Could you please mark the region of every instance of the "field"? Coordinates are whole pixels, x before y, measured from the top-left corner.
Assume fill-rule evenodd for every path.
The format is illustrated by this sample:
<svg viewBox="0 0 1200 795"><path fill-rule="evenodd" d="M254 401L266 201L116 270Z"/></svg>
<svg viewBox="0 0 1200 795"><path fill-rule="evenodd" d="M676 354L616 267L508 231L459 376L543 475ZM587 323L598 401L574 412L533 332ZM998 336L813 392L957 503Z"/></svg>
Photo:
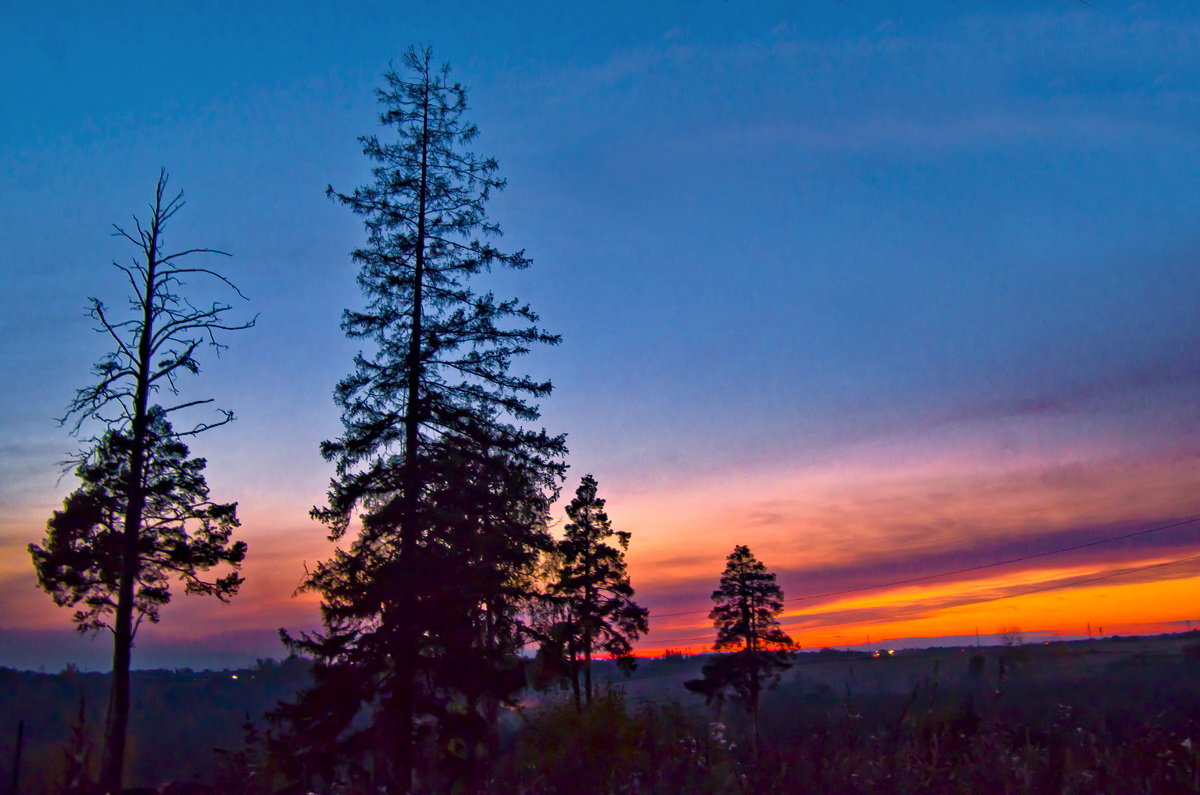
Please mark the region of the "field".
<svg viewBox="0 0 1200 795"><path fill-rule="evenodd" d="M522 707L505 716L498 763L480 789L508 792L759 792L764 791L929 792L1200 792L1200 632L1173 635L1040 644L897 651L894 655L828 651L801 653L762 702L758 754L753 753L751 720L738 702L707 705L681 685L698 674L704 657L671 656L643 662L627 681L607 664L600 664L601 695L589 713L578 715L560 692L531 693ZM242 753L247 724L263 728L262 712L304 684L307 664L293 660L226 672L156 671L136 674L131 786L160 786L169 781L204 783L224 792L271 792L271 762L254 747ZM11 779L18 721L25 722L21 793L56 792L70 768L93 751L101 718L107 677L70 671L49 675L0 669L0 782Z"/></svg>

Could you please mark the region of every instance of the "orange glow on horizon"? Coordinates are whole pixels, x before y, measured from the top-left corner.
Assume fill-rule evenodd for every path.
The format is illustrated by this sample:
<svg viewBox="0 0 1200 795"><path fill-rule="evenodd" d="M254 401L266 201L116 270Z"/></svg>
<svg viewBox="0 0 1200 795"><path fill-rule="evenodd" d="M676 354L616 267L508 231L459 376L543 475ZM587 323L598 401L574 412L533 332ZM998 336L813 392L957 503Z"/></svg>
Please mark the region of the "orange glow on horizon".
<svg viewBox="0 0 1200 795"><path fill-rule="evenodd" d="M934 646L938 638L991 636L1014 630L1035 634L1086 637L1090 627L1093 634L1152 634L1185 630L1193 620L1200 621L1193 606L1200 603L1200 574L1193 574L1195 561L1185 577L1121 584L1119 576L1103 582L1020 594L1046 583L1097 574L1095 567L1030 570L1009 576L927 586L909 586L871 595L828 602L815 609L787 609L781 616L781 625L804 649L833 648L885 644L891 639L928 638ZM669 649L682 649L692 654L711 651L711 644L690 637L714 633L710 625L693 624L686 642L655 641L652 636L637 650L641 656L659 656ZM805 628L797 619L863 610L863 617L844 621L832 621ZM972 603L928 607L957 596ZM1174 558L1145 560L1131 565L1138 566L1168 562ZM877 617L865 616L874 610L884 614ZM1019 595L1002 597L1010 589ZM1171 565L1161 569L1169 574Z"/></svg>
<svg viewBox="0 0 1200 795"><path fill-rule="evenodd" d="M978 550L1046 549L1119 533L1102 527L1200 514L1195 487L1200 456L1168 450L1121 453L1105 440L1055 446L1030 431L1030 447L1010 453L952 429L949 436L867 443L804 467L784 464L671 484L622 484L617 478L600 484L616 528L633 533L627 560L638 602L652 606L651 632L636 645L637 654L651 657L672 649L706 653L714 633L706 614L726 556L735 543L746 543L792 590L814 573L828 575L811 593L955 569L954 554L970 549L985 563L1021 554ZM1200 604L1200 564L1185 572L1170 567L1094 583L1069 581L1195 554L1200 548L1186 536L1160 535L1161 548L1097 546L1067 561L1051 557L991 572L788 604L783 627L806 649L884 643L889 639L922 638L991 635L1014 626L1030 631L1086 635L1087 625L1124 634L1182 629L1191 605ZM177 639L213 638L221 633L311 629L319 624L319 595L294 593L308 568L327 558L334 547L323 528L306 517L307 506L247 512L240 536L250 544L242 592L228 604L179 595L164 612L163 624L145 631ZM0 517L0 581L4 581L2 630L68 629L71 611L58 609L37 587L24 545L42 538L48 507ZM1065 586L1034 594L1017 593L1055 583ZM1060 545L1054 534L1073 539Z"/></svg>

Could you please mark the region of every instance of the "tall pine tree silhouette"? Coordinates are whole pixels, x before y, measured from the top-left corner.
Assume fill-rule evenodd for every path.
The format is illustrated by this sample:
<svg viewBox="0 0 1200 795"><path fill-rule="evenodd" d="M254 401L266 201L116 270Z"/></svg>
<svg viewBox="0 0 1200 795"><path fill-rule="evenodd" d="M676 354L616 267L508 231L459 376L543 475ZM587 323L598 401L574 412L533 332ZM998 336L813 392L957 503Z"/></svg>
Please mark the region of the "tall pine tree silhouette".
<svg viewBox="0 0 1200 795"><path fill-rule="evenodd" d="M354 369L335 389L344 429L340 437L322 444L322 454L337 466L326 506L312 512L329 527L331 539L351 542L311 572L303 587L322 596L324 631L285 639L295 650L316 656L315 685L297 703L282 707L277 715L291 726L290 750L326 775L355 758L363 784L403 793L411 787L418 717L430 715L447 735L482 716L445 706L466 692L468 704L512 689L502 672L516 645L510 604L521 592L522 573L549 543L544 520L563 473L564 438L529 427L539 416L534 400L550 394L551 384L511 373L512 358L560 339L537 328L537 317L528 306L478 291L471 283L491 267L525 269L530 263L522 252L504 253L488 241L500 231L486 216L488 198L503 187L495 162L467 150L478 130L463 119L468 106L463 86L450 81L448 66L435 67L430 49L410 49L404 57L405 75L389 71L379 95L382 124L394 130L394 141L362 137L363 152L375 163L372 182L348 194L329 189L330 196L363 218L367 244L352 253L367 305L344 313L344 333L370 345L354 359ZM469 682L464 669L485 679Z"/></svg>

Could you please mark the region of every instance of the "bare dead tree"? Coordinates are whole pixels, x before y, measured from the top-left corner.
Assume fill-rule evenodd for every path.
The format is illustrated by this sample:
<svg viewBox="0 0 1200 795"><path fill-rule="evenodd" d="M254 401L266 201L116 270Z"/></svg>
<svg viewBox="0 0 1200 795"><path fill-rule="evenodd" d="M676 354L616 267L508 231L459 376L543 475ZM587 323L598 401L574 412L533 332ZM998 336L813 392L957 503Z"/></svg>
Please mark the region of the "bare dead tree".
<svg viewBox="0 0 1200 795"><path fill-rule="evenodd" d="M72 432L95 448L115 434L121 438L122 459L119 463L120 531L115 554L118 561L110 627L113 635L112 680L101 775L102 785L111 792L121 788L130 702L130 664L139 594L134 589L148 561L144 559L147 507L154 478L156 448L232 422L234 414L218 408L215 416L177 431L167 419L180 412L213 403L212 399L185 399L179 396L179 377L200 372L196 353L206 345L219 352L225 346L218 340L220 333L248 329L256 321L234 322L225 319L232 306L221 301L197 306L183 292L191 282L209 281L246 299L233 283L214 269L191 264L195 255L229 255L211 248L191 248L170 252L163 248L163 230L184 204L182 192L168 194L168 174L162 170L145 221L134 216L132 229L114 225L117 234L138 249L130 264L113 263L131 287L130 313L123 318L95 298L90 299L89 313L98 323L97 331L111 339L112 349L92 368L97 381L77 392L61 422L73 422ZM208 560L238 564L246 551L241 544L209 551ZM206 592L229 596L240 582L225 577L225 588ZM93 454L81 453L77 462L82 467Z"/></svg>

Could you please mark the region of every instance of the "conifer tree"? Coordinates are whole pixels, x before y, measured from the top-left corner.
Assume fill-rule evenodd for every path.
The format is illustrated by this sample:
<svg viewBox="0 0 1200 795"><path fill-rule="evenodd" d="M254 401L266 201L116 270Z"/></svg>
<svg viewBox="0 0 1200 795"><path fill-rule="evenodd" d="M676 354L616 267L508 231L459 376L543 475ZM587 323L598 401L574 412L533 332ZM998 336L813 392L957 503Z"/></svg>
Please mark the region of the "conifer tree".
<svg viewBox="0 0 1200 795"><path fill-rule="evenodd" d="M212 502L204 473L206 459L192 458L157 406L151 409L143 476L145 499L133 598L133 637L143 619L157 624L161 608L171 600L171 579L180 579L187 593L214 596L224 601L236 594L243 578L236 572L248 548L244 541L231 542L232 531L240 525L236 513L237 504ZM127 482L132 439L118 430L109 430L74 470L82 484L51 517L43 545L29 544L40 584L60 606L75 607L74 621L81 633L113 628L122 569L124 517L128 508ZM209 582L200 574L223 563L235 569Z"/></svg>
<svg viewBox="0 0 1200 795"><path fill-rule="evenodd" d="M782 611L784 595L775 578L745 545L737 545L729 556L718 587L711 596L715 604L709 616L718 631L713 650L734 652L710 658L702 668L703 679L684 682L687 688L712 700L731 690L744 702L753 719L755 750L758 746L758 708L761 690L775 681L781 671L789 666L788 658L795 645L791 638L782 630L776 617Z"/></svg>
<svg viewBox="0 0 1200 795"><path fill-rule="evenodd" d="M597 480L590 474L584 476L574 498L566 508L569 521L556 548L560 569L550 591L552 602L557 603L556 620L547 630L543 648L549 643L565 658L576 706L591 705L594 693L591 666L593 653L599 652L615 658L623 669L631 670L635 662L632 656L632 642L648 630L648 610L633 601L634 590L628 576L625 555L632 534L614 530L605 509L605 500L597 496Z"/></svg>
<svg viewBox="0 0 1200 795"><path fill-rule="evenodd" d="M551 384L511 373L511 361L535 346L560 340L537 327L537 315L526 305L478 291L472 282L489 268L527 268L523 252L504 253L487 240L500 232L486 217L490 195L504 187L495 161L469 152L478 130L465 120L466 92L426 50L409 49L404 58L405 74L389 72L379 93L381 124L395 132L390 142L371 134L359 139L374 167L372 181L348 194L329 189L329 196L363 218L367 244L353 252L366 307L344 312L342 330L369 345L334 392L343 417L343 434L322 444L322 454L337 467L326 504L312 513L329 527L331 540L350 542L309 574L303 587L322 596L323 631L285 639L293 649L316 657L314 687L276 713L290 728L290 749L330 777L354 764L365 785L401 792L411 788L419 716L431 717L445 735L454 732L451 705L462 695L503 697L509 679L499 675L515 649L512 602L520 588L521 573L546 545L545 512L562 478L564 439L530 427L539 415L534 400L550 394ZM468 685L462 668L486 675L484 685ZM461 724L476 722L460 710Z"/></svg>
<svg viewBox="0 0 1200 795"><path fill-rule="evenodd" d="M63 421L73 417L76 436L98 426L105 430L88 438L93 448L80 456L77 472L83 483L51 521L45 547L31 547L40 582L60 604L85 604L75 617L81 631L107 625L113 634L112 680L100 782L110 792L121 789L130 701L130 664L137 619L157 619L157 607L168 600L167 575L180 575L189 590L225 598L236 592L240 579L234 572L209 584L195 573L221 562L237 566L245 555L244 543L229 544L230 530L238 525L233 505L210 502L203 474L204 459L189 459L183 439L231 422L233 413L221 409L217 417L178 431L168 419L177 413L213 402L208 399L186 399L155 406L154 396L177 395L181 375L199 372L198 352L205 344L220 351L219 334L251 327L255 322L229 322L230 305L219 302L197 307L184 292L189 283L208 281L244 297L224 275L191 261L197 254L225 254L207 247L168 251L163 242L168 223L183 206L183 193L167 194L168 174L161 170L145 222L135 216L133 230L115 226L116 234L134 245L138 253L129 264L113 263L132 288L130 316L123 318L93 297L89 312L114 347L93 367L96 382L78 391ZM198 523L200 528L190 536L187 528Z"/></svg>

